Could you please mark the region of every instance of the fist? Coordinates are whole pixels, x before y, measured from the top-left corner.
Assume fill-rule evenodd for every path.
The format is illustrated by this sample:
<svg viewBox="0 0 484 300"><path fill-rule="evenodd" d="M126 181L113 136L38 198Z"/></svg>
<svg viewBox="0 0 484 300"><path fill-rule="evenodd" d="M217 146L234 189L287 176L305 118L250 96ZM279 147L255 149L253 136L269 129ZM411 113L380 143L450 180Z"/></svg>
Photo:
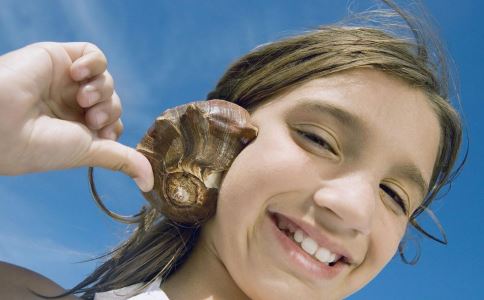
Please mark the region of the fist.
<svg viewBox="0 0 484 300"><path fill-rule="evenodd" d="M134 178L143 191L150 190L153 184L151 167L146 158L133 149L115 142L124 129L120 118L122 110L121 101L115 91L112 77L107 69L107 60L102 51L91 43L37 43L6 54L0 57L0 154L0 174L10 175L83 166L97 166L121 171Z"/></svg>

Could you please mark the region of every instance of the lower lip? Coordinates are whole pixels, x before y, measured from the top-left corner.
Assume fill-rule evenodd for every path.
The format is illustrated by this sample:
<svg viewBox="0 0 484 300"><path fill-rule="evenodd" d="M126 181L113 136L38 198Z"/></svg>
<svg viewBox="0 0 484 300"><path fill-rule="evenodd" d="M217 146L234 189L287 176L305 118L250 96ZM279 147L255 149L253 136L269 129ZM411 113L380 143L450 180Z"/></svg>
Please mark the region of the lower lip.
<svg viewBox="0 0 484 300"><path fill-rule="evenodd" d="M327 266L326 264L322 263L304 251L291 239L282 232L277 226L273 217L268 215L270 229L285 251L284 252L289 256L289 260L291 261L300 269L305 273L316 279L331 279L337 276L346 266L343 262L338 262L333 266Z"/></svg>

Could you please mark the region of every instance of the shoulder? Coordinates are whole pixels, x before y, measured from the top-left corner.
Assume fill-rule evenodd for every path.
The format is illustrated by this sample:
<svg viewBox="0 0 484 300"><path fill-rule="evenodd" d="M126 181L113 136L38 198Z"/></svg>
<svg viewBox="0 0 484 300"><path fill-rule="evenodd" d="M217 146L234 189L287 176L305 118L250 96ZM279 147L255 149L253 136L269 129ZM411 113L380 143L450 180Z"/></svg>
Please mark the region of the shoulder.
<svg viewBox="0 0 484 300"><path fill-rule="evenodd" d="M60 286L51 280L35 272L19 266L0 261L0 294L3 299L43 299L30 292L31 290L43 295L52 296L63 293L65 290ZM67 300L80 299L72 295L57 299Z"/></svg>

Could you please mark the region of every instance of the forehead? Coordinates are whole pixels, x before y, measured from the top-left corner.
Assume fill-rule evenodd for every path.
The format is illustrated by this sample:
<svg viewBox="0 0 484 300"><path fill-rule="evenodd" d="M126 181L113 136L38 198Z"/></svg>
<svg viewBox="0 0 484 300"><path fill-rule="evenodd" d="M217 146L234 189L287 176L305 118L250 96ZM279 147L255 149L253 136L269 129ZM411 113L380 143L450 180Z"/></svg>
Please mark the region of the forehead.
<svg viewBox="0 0 484 300"><path fill-rule="evenodd" d="M261 107L261 112L269 114L273 113L295 118L311 118L312 121L329 123L349 128L353 136L370 149L373 154L382 158L387 156L402 166L415 165L421 172L425 181L429 181L437 154L440 136L440 128L437 117L426 96L420 89L413 88L401 80L392 77L380 71L369 69L362 69L343 72L310 81L279 95Z"/></svg>

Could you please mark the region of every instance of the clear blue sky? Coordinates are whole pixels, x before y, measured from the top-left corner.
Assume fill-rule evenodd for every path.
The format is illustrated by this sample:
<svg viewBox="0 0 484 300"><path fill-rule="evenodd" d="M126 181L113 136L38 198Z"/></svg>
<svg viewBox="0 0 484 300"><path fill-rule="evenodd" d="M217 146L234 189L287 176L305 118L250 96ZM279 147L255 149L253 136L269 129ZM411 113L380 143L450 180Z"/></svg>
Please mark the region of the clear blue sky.
<svg viewBox="0 0 484 300"><path fill-rule="evenodd" d="M275 1L114 1L31 1L0 0L0 53L37 41L91 41L100 46L107 55L119 94L124 102L123 120L126 128L121 141L134 147L155 117L166 108L189 101L204 99L230 62L258 45L286 35L338 20L345 15L347 1L335 0ZM448 195L433 206L448 234L449 246L443 246L422 239L422 258L417 266L406 266L396 257L382 274L362 291L349 299L484 299L483 284L484 261L479 257L483 252L484 204L483 175L484 131L482 94L478 91L483 85L484 21L482 16L484 2L476 0L447 1L427 0L427 5L455 61L461 82L461 92L471 143L468 164ZM126 227L111 220L98 209L90 198L85 168L16 177L0 177L0 258L35 270L70 288L94 268L95 262L76 263L106 252L126 236ZM98 171L97 181L100 192L113 209L127 214L137 211L143 201L134 184L125 176L106 171Z"/></svg>

